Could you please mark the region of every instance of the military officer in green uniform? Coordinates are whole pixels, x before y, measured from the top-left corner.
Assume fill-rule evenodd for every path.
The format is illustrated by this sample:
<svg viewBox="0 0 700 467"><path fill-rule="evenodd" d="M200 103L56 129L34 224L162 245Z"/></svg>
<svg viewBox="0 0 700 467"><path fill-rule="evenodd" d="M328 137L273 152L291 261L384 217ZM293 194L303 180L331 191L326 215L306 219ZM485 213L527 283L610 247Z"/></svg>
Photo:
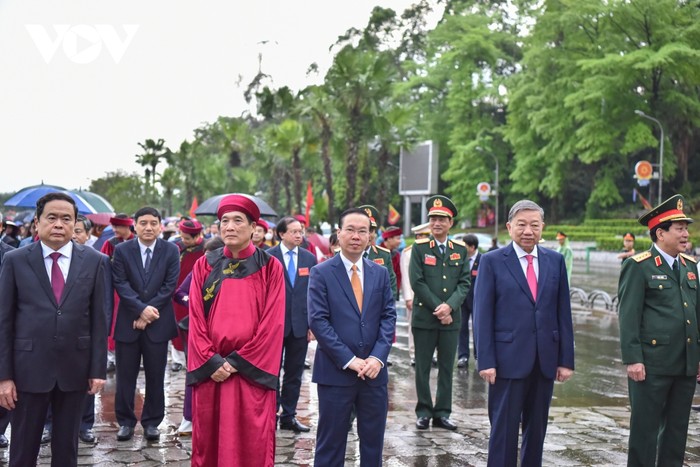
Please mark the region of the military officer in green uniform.
<svg viewBox="0 0 700 467"><path fill-rule="evenodd" d="M683 196L675 195L641 217L638 222L648 227L653 244L650 250L638 254L623 263L619 283L619 320L622 361L627 367L629 395L631 409L628 466L683 466L690 411L699 369L700 355L699 332L700 300L698 284L698 270L695 259L682 253L688 242L688 224L693 221L683 213Z"/></svg>
<svg viewBox="0 0 700 467"><path fill-rule="evenodd" d="M391 252L386 248L376 245L378 221L379 215L378 211L373 205L363 205L358 208L365 211L370 218L370 229L369 242L363 257L367 259L383 266L389 271L390 283L394 296L394 300L398 300L398 288L396 275L392 265Z"/></svg>
<svg viewBox="0 0 700 467"><path fill-rule="evenodd" d="M427 206L431 236L418 240L413 245L409 268L409 280L414 293L412 322L415 350L415 377L417 397L416 413L417 417L416 428L426 430L432 417L434 426L453 430L457 428L450 419L452 398L452 381L461 320L461 304L465 299L470 286L470 273L467 249L464 243L448 239L448 235L458 211L449 198L437 194L428 199ZM438 378L435 405L432 399L429 382L432 356L436 347L438 356Z"/></svg>

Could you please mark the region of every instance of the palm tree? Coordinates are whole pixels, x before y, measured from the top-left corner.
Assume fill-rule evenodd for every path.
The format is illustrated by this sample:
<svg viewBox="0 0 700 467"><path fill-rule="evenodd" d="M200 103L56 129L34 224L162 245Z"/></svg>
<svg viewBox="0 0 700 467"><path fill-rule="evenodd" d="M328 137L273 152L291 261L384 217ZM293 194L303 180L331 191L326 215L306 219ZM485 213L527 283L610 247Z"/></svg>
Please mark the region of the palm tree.
<svg viewBox="0 0 700 467"><path fill-rule="evenodd" d="M149 138L143 143L137 143L143 149L144 153L135 155L137 161L141 166L146 167L145 174L146 184L150 184L151 187L155 187L156 179L156 169L162 160L164 160L170 164L172 153L169 148L165 147L165 142L162 138L155 141Z"/></svg>
<svg viewBox="0 0 700 467"><path fill-rule="evenodd" d="M298 105L301 116L309 115L312 119L313 123L318 127L320 133L321 145L320 153L323 165L323 169L326 193L328 198L328 215L329 219L336 220L335 194L333 183L333 178L332 165L330 153L330 146L333 135L332 123L333 119L338 117L334 114L327 90L324 86L310 86L301 92L301 98Z"/></svg>
<svg viewBox="0 0 700 467"><path fill-rule="evenodd" d="M343 118L347 144L346 161L346 179L347 183L346 204L351 205L357 204L357 176L361 144L368 139L367 133L372 116L379 115L381 99L389 95L395 72L390 55L384 52L377 52L370 50L361 50L347 45L336 56L333 63L326 76L326 85L337 109Z"/></svg>

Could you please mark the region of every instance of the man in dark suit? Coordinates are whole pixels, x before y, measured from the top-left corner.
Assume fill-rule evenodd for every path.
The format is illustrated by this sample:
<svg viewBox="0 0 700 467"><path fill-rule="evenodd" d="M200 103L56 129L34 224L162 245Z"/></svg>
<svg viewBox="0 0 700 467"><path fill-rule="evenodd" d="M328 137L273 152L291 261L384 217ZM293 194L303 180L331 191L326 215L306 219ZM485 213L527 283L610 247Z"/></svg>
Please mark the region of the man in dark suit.
<svg viewBox="0 0 700 467"><path fill-rule="evenodd" d="M682 195L675 195L643 215L638 221L648 228L653 245L651 249L640 253L623 262L619 283L619 320L622 363L626 365L631 413L628 458L628 466L683 466L691 405L699 373L700 349L700 293L698 289L698 268L694 257L684 254L689 238L688 226L693 220L684 213L684 201Z"/></svg>
<svg viewBox="0 0 700 467"><path fill-rule="evenodd" d="M554 381L566 381L572 376L574 368L574 341L567 274L563 256L551 250L537 247L544 225L544 212L535 202L522 200L515 203L510 211L507 226L512 241L510 245L482 256L474 297L474 322L479 374L489 385L488 411L491 424L488 465L501 467L516 466L520 423L523 427L523 442L521 450L521 466L538 466L542 464L542 453Z"/></svg>
<svg viewBox="0 0 700 467"><path fill-rule="evenodd" d="M360 446L360 461L363 466L381 466L383 445L388 407L388 374L386 364L392 345L396 319L395 305L387 268L361 257L369 239L370 219L362 209L349 209L340 215L338 237L341 250L339 254L311 269L308 296L309 327L319 341L314 363L312 380L318 385L319 416L316 441L315 464L326 467L344 466L348 429L352 408L356 408Z"/></svg>
<svg viewBox="0 0 700 467"><path fill-rule="evenodd" d="M10 416L11 412L1 407L0 408L0 448L5 448L9 446L9 442L5 434L5 432L9 424L10 420ZM2 265L4 254L10 251L15 249L4 242L0 242L0 266Z"/></svg>
<svg viewBox="0 0 700 467"><path fill-rule="evenodd" d="M134 402L136 383L142 358L146 382L146 394L141 418L145 439L153 441L158 440L160 434L158 428L164 417L165 398L164 391L164 378L168 352L168 342L178 334L172 301L179 274L179 250L175 244L158 238L161 230L161 217L159 212L150 206L138 210L134 216L136 238L119 244L115 248L113 260L113 284L120 298L114 334L116 343L117 381L115 400L115 413L120 427L116 438L121 441L132 439L137 420L134 410Z"/></svg>
<svg viewBox="0 0 700 467"><path fill-rule="evenodd" d="M108 258L91 248L71 242L78 209L71 197L63 193L49 193L37 201L36 220L40 242L5 254L0 275L0 364L0 406L13 411L10 466L35 466L48 405L52 405L54 430L51 445L53 466L77 465L78 435L85 393L95 394L104 386L106 375L107 328L104 307L107 302L104 275L110 273Z"/></svg>
<svg viewBox="0 0 700 467"><path fill-rule="evenodd" d="M300 247L303 237L303 228L300 222L291 217L285 217L277 223L277 234L281 243L266 252L277 258L284 267L285 273L285 323L282 360L284 375L277 397L277 409L282 408L279 420L281 429L290 430L298 433L310 431L309 427L296 420L296 409L301 387L301 380L309 341L313 339L313 334L309 331L307 309L307 292L311 268L317 264L316 257L307 250Z"/></svg>
<svg viewBox="0 0 700 467"><path fill-rule="evenodd" d="M472 314L473 308L475 281L476 282L481 254L478 249L479 245L478 238L473 234L468 234L463 237L463 241L466 245L469 264L471 282L471 286L465 300L462 304L461 313L462 311L462 320L460 330L458 349L458 368L468 368L470 350L469 345L470 339L469 320Z"/></svg>

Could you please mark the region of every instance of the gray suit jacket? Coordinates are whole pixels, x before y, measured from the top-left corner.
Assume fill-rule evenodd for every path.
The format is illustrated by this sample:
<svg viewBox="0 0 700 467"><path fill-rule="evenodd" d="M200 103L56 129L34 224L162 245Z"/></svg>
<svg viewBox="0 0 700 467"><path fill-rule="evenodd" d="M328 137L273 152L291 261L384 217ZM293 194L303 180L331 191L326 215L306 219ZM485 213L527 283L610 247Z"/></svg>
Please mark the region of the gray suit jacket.
<svg viewBox="0 0 700 467"><path fill-rule="evenodd" d="M74 243L69 272L60 303L56 302L45 266L40 242L36 242L5 254L0 272L0 370L0 380L13 379L18 391L39 393L51 391L56 385L63 391L87 391L89 378L106 379L107 328L105 312L107 289L105 275L110 273L109 258L91 248Z"/></svg>

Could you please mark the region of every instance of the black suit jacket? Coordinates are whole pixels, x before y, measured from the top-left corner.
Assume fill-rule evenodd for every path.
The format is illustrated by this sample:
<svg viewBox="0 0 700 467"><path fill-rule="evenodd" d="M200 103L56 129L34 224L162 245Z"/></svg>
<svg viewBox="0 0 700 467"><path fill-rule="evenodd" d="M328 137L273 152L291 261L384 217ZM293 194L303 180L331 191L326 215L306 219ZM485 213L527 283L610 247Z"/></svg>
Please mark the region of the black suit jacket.
<svg viewBox="0 0 700 467"><path fill-rule="evenodd" d="M134 239L118 244L115 249L112 262L114 287L120 298L114 332L114 340L120 342L135 342L143 331L152 342L166 342L178 335L172 300L179 275L179 249L174 243L159 239L154 243L149 275L144 270L138 239ZM144 308L149 305L155 307L159 312L159 318L147 326L144 331L133 328L133 322L138 319Z"/></svg>
<svg viewBox="0 0 700 467"><path fill-rule="evenodd" d="M89 378L106 379L107 327L104 308L107 302L105 295L112 292L106 289L105 275L110 273L109 258L92 248L74 243L69 271L60 304L56 302L45 265L40 241L5 254L0 274L0 370L0 380L13 379L18 391L39 393L51 391L56 385L63 391L87 391Z"/></svg>
<svg viewBox="0 0 700 467"><path fill-rule="evenodd" d="M0 266L2 265L4 254L15 249L15 248L6 243L2 242L0 242Z"/></svg>
<svg viewBox="0 0 700 467"><path fill-rule="evenodd" d="M301 247L297 248L298 253L297 258L297 272L294 285L292 288L280 245L267 249L267 253L277 258L284 267L286 304L285 307L285 323L284 336L287 337L291 334L295 337L299 338L307 336L308 326L307 301L307 295L310 273L310 269L318 263L315 256L305 249Z"/></svg>
<svg viewBox="0 0 700 467"><path fill-rule="evenodd" d="M470 270L470 275L471 285L466 297L462 305L462 310L469 314L471 314L473 310L474 294L478 272L478 267L481 260L481 253L477 251L476 257L472 266Z"/></svg>

